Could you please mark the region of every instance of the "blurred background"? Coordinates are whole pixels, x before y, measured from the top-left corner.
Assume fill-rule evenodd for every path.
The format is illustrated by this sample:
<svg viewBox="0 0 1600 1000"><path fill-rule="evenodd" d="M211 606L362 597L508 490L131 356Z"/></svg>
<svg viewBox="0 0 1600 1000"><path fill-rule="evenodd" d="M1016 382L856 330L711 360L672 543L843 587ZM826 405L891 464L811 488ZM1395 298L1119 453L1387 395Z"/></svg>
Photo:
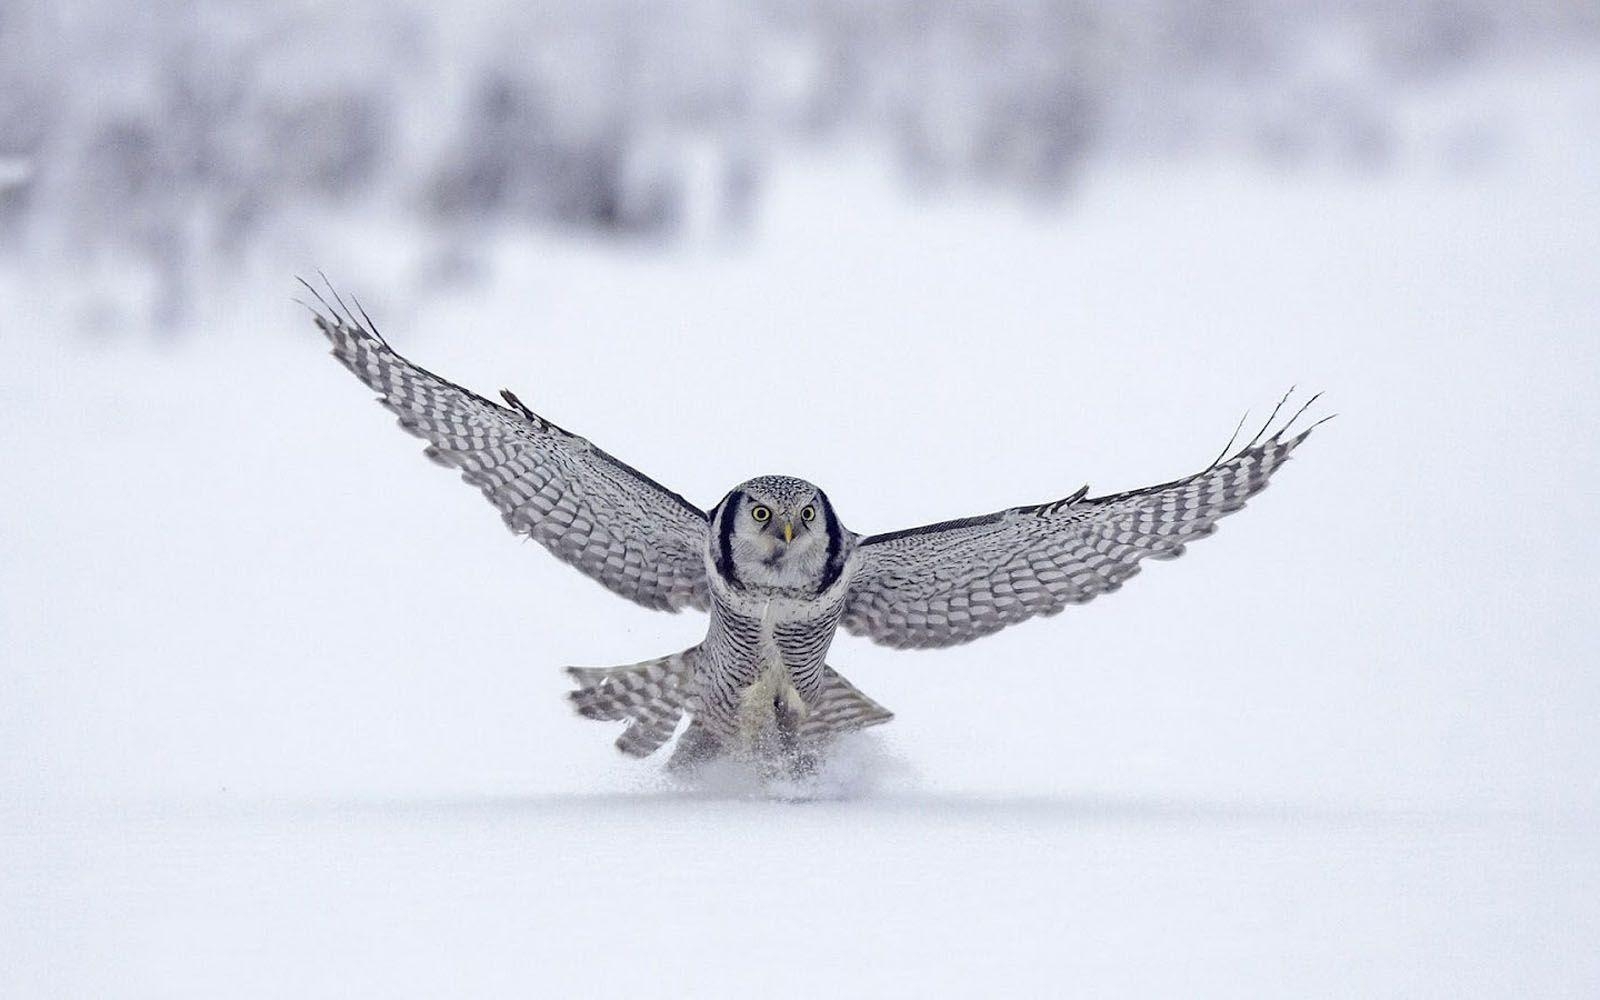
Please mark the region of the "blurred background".
<svg viewBox="0 0 1600 1000"><path fill-rule="evenodd" d="M1273 0L1215 3L1046 0L984 4L805 2L642 2L249 4L187 0L151 7L92 1L9 0L0 11L0 227L7 266L96 276L73 309L81 325L107 335L182 334L247 269L335 253L326 246L356 222L392 228L387 255L414 294L515 276L485 242L537 232L649 250L752 240L795 157L851 147L875 160L898 196L936 205L989 191L1036 215L1095 196L1082 185L1090 171L1223 158L1294 175L1325 173L1372 177L1424 166L1444 178L1482 171L1515 152L1520 120L1492 89L1418 122L1407 99L1521 68L1587 56L1600 36L1600 11L1584 0L1513 3L1449 0L1415 4Z"/></svg>
<svg viewBox="0 0 1600 1000"><path fill-rule="evenodd" d="M748 972L771 993L1046 992L1068 980L1097 995L1557 995L1600 993L1600 628L1600 9L1592 1L1144 0L276 3L0 0L0 661L0 946L19 996L567 992L705 994ZM899 717L852 749L824 799L804 806L680 794L609 747L615 732L568 713L559 666L630 663L698 642L705 620L636 610L506 532L478 495L435 468L325 353L293 279L319 273L364 304L399 351L486 394L501 387L705 507L748 476L783 471L816 481L860 533L1169 480L1209 462L1248 407L1252 427L1291 384L1328 393L1312 415L1334 413L1260 497L1177 563L1151 565L1120 593L952 651L901 654L841 636L829 661ZM803 981L765 975L786 961L764 908L777 898L832 958ZM617 916L644 885L701 924Z"/></svg>

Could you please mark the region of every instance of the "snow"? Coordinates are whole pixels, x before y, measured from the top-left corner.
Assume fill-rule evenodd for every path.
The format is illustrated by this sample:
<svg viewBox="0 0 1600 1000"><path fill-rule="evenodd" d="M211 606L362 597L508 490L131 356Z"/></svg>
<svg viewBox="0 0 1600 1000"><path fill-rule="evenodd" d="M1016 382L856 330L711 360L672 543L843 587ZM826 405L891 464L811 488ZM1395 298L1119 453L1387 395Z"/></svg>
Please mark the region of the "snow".
<svg viewBox="0 0 1600 1000"><path fill-rule="evenodd" d="M745 243L644 251L566 240L499 239L486 286L426 296L410 289L409 233L382 220L334 221L206 310L203 335L164 347L73 332L74 278L1 271L0 686L0 952L12 996L875 995L952 994L1578 996L1600 991L1600 685L1596 665L1600 339L1600 72L1578 61L1412 96L1415 143L1383 174L1277 173L1231 158L1103 166L1059 209L971 193L928 202L907 196L870 153L839 149L790 162ZM515 389L531 405L706 505L748 475L787 471L820 483L855 530L878 531L1068 494L1086 480L1105 492L1169 478L1209 461L1247 404L1260 416L1290 383L1324 390L1339 418L1318 431L1266 493L1178 562L1150 566L1121 593L953 651L902 654L842 636L829 661L899 718L853 747L838 781L802 799L677 790L608 747L613 731L567 713L560 665L625 663L692 645L704 619L634 610L504 530L480 498L429 464L316 341L287 277L319 266L362 299L399 349L466 386ZM1504 108L1506 154L1463 171L1440 165L1428 129L1467 106Z"/></svg>
<svg viewBox="0 0 1600 1000"><path fill-rule="evenodd" d="M838 803L712 802L670 795L596 790L584 793L330 798L83 813L53 827L40 866L51 874L50 899L24 901L19 923L51 938L47 961L25 962L22 995L527 995L719 994L915 996L1079 993L1146 995L1479 995L1580 993L1594 979L1592 831L1449 816L1235 808L1202 802L1039 795L909 794Z"/></svg>

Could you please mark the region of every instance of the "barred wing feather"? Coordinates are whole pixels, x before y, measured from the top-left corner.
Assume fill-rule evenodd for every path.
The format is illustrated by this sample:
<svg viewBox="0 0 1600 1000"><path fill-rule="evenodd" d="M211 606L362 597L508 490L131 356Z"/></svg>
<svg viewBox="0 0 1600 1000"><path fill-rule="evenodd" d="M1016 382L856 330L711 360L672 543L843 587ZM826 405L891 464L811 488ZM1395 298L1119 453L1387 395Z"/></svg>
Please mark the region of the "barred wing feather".
<svg viewBox="0 0 1600 1000"><path fill-rule="evenodd" d="M393 351L364 314L330 307L320 296L315 322L329 340L335 357L379 396L404 429L428 443L424 453L438 463L457 470L491 502L511 530L526 535L617 594L649 608L676 611L687 606L707 610L710 596L703 561L706 515L694 505L588 442L530 411L509 390L502 393L507 405L496 404L418 367Z"/></svg>
<svg viewBox="0 0 1600 1000"><path fill-rule="evenodd" d="M1035 616L1047 616L1115 590L1138 571L1143 558L1170 559L1182 554L1188 542L1212 533L1218 519L1243 507L1247 499L1259 492L1316 425L1289 437L1297 415L1268 437L1271 419L1254 441L1197 474L1149 488L1089 499L1086 488L1055 502L864 538L858 549L859 564L841 622L844 629L894 648L929 648L964 643Z"/></svg>

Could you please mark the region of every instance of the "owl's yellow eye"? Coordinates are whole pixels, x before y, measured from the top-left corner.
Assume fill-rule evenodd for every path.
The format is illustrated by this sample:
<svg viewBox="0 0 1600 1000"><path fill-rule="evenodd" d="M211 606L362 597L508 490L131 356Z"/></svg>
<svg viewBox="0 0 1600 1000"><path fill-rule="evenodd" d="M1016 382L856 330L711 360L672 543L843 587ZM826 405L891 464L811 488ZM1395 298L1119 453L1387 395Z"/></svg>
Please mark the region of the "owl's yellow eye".
<svg viewBox="0 0 1600 1000"><path fill-rule="evenodd" d="M802 509L801 514L802 520L806 522L810 522L814 520L816 516L816 509L812 506L808 505Z"/></svg>
<svg viewBox="0 0 1600 1000"><path fill-rule="evenodd" d="M751 515L756 522L761 523L765 523L770 519L771 515L770 509L762 505L758 505L752 508Z"/></svg>

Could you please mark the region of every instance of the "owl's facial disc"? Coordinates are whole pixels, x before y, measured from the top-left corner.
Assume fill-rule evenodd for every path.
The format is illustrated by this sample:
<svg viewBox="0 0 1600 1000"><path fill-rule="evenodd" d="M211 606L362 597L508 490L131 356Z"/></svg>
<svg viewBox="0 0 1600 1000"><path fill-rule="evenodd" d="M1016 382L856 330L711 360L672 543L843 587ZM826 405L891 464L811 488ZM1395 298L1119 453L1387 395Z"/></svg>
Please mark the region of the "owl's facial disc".
<svg viewBox="0 0 1600 1000"><path fill-rule="evenodd" d="M745 584L796 587L810 586L821 575L829 553L829 537L824 515L825 503L816 487L792 477L761 477L742 485L732 495L728 516L719 526L719 538L724 538L725 566Z"/></svg>
<svg viewBox="0 0 1600 1000"><path fill-rule="evenodd" d="M763 561L769 566L776 566L792 555L805 550L811 542L807 526L800 518L797 510L789 509L788 505L779 506L774 505L765 521L760 524L760 534L767 544Z"/></svg>

